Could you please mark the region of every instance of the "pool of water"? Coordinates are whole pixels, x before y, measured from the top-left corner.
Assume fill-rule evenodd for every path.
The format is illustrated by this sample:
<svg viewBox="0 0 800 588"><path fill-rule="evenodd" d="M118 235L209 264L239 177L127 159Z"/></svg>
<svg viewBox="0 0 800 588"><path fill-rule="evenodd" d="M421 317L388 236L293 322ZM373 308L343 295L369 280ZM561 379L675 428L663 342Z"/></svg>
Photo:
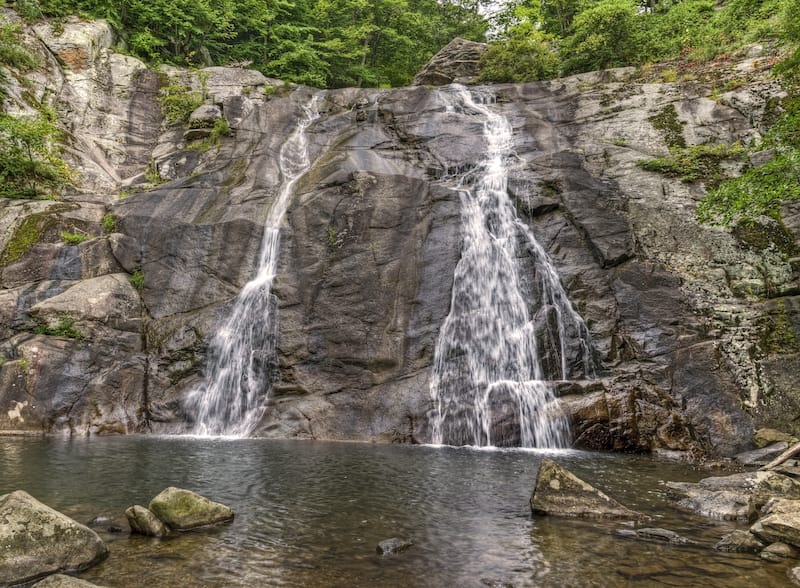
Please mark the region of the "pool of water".
<svg viewBox="0 0 800 588"><path fill-rule="evenodd" d="M98 516L108 517L126 532L108 532L109 523L96 528L112 550L108 559L79 577L109 587L216 587L231 586L408 587L483 586L496 582L522 586L702 586L739 587L789 585L784 564L767 564L753 555L716 553L710 547L736 525L693 517L674 509L663 484L667 480L695 481L712 473L653 458L568 451L549 453L532 451L265 440L221 440L129 436L85 439L0 438L0 495L19 488L84 523ZM665 527L700 542L700 547L677 547L632 540L616 534L625 523L606 523L531 516L529 501L539 461L546 454L628 506L651 514L650 526ZM161 540L129 535L123 512L131 504L146 505L153 496L169 485L190 489L231 506L237 514L232 524ZM414 546L399 555L380 556L374 551L379 541L392 537L412 538Z"/></svg>

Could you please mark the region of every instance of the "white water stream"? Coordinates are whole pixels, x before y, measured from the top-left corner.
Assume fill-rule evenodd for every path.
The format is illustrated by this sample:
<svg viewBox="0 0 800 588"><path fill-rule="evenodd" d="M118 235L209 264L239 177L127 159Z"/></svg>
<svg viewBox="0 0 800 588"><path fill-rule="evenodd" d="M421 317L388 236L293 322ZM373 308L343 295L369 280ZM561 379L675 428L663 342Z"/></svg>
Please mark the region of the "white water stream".
<svg viewBox="0 0 800 588"><path fill-rule="evenodd" d="M480 118L487 151L477 166L455 179L461 202L463 249L455 271L450 311L442 327L436 345L430 391L436 412L432 424L432 442L438 444L488 446L512 443L524 447L565 447L568 441L568 424L558 408L551 381L567 379L578 370L584 378L594 374L587 327L572 306L551 261L528 227L518 217L507 188L510 162L513 158L513 132L508 120L490 108L494 98L455 85L441 93L450 116ZM526 258L533 262L533 276L522 273L521 262ZM556 358L547 369L543 357Z"/></svg>
<svg viewBox="0 0 800 588"><path fill-rule="evenodd" d="M271 289L275 276L280 246L280 228L296 183L310 166L306 130L319 117L318 106L319 96L314 96L308 105L303 108L303 117L280 149L279 164L282 177L281 187L266 221L256 276L246 284L238 296L227 320L212 340L209 351L209 368L205 383L190 395L186 406L195 416L193 434L244 437L250 435L264 415L270 385L268 365L275 352L275 310L270 299Z"/></svg>

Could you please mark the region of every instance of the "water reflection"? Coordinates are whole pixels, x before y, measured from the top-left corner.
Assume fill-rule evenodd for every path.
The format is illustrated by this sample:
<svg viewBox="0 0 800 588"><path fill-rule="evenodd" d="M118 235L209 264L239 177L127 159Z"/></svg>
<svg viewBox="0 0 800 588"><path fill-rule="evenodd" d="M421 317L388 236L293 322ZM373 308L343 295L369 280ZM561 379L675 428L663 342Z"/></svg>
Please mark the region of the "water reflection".
<svg viewBox="0 0 800 588"><path fill-rule="evenodd" d="M667 499L662 480L697 480L709 473L646 458L561 451L557 459L622 502L654 515L653 525L668 528L701 542L701 547L679 548L626 539L615 535L620 523L600 524L530 516L528 501L542 452L280 441L136 437L87 439L34 439L0 438L0 494L20 488L84 523L101 514L126 529L123 510L133 503L144 504L167 485L184 486L231 505L237 513L234 523L210 531L185 533L171 540L157 540L100 530L111 549L111 557L80 577L109 587L268 586L484 586L483 579L523 586L741 586L786 584L785 565L767 564L750 555L719 554L709 549L734 524L707 522L675 511ZM403 554L385 558L374 553L377 543L392 536L411 537L416 545Z"/></svg>

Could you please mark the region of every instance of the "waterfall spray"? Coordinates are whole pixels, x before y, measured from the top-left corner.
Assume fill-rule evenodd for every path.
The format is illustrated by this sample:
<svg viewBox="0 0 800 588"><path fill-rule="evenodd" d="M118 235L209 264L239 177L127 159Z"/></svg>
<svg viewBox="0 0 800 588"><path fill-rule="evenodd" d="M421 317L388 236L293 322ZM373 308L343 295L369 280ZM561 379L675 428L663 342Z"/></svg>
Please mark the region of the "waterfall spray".
<svg viewBox="0 0 800 588"><path fill-rule="evenodd" d="M481 117L486 145L485 156L476 167L453 179L461 201L463 249L455 271L450 311L440 331L435 350L430 390L436 413L432 423L432 441L437 444L492 446L510 442L497 433L499 418L511 411L519 429L513 442L524 447L564 447L568 441L568 427L555 398L551 381L566 379L577 369L585 378L594 374L588 332L583 320L573 308L551 261L528 227L518 217L507 190L509 160L513 155L513 135L509 120L489 108L493 97L475 94L457 85L442 93L448 110L455 116ZM519 258L526 255L532 259L534 267L533 283L521 274ZM557 358L554 368L543 365L544 354Z"/></svg>
<svg viewBox="0 0 800 588"><path fill-rule="evenodd" d="M269 387L268 362L275 354L275 309L271 299L271 290L276 271L280 246L280 227L286 212L295 184L310 166L306 130L319 117L318 106L319 96L315 95L303 110L303 117L280 149L279 163L282 179L280 190L266 220L256 276L240 292L227 319L210 344L210 366L205 383L190 395L187 406L196 416L192 433L199 435L249 436L264 415Z"/></svg>

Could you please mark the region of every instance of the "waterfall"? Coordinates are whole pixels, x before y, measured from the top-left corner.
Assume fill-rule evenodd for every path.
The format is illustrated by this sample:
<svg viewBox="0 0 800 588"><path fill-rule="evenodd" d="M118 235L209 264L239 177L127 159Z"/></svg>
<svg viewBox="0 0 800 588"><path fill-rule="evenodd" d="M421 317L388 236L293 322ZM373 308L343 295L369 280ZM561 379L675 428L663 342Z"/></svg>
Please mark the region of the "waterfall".
<svg viewBox="0 0 800 588"><path fill-rule="evenodd" d="M481 119L486 147L484 157L476 167L452 179L460 196L463 243L461 257L455 269L450 311L440 331L435 350L430 390L436 413L432 423L432 441L437 444L489 446L511 444L527 447L564 447L568 442L568 425L558 406L551 381L568 379L572 376L591 377L594 371L587 327L572 306L550 259L527 225L520 220L507 190L509 163L514 157L512 129L508 120L490 108L493 98L454 85L441 93L449 116Z"/></svg>
<svg viewBox="0 0 800 588"><path fill-rule="evenodd" d="M275 352L275 309L271 299L271 289L275 276L280 246L280 226L284 217L296 182L310 166L306 130L319 116L318 107L319 96L314 96L308 105L303 107L303 116L294 130L281 147L279 154L279 166L281 174L281 186L266 220L256 276L246 284L235 301L229 317L210 343L209 369L205 383L190 395L186 406L195 416L193 433L199 435L249 436L264 415L269 387L269 363Z"/></svg>

